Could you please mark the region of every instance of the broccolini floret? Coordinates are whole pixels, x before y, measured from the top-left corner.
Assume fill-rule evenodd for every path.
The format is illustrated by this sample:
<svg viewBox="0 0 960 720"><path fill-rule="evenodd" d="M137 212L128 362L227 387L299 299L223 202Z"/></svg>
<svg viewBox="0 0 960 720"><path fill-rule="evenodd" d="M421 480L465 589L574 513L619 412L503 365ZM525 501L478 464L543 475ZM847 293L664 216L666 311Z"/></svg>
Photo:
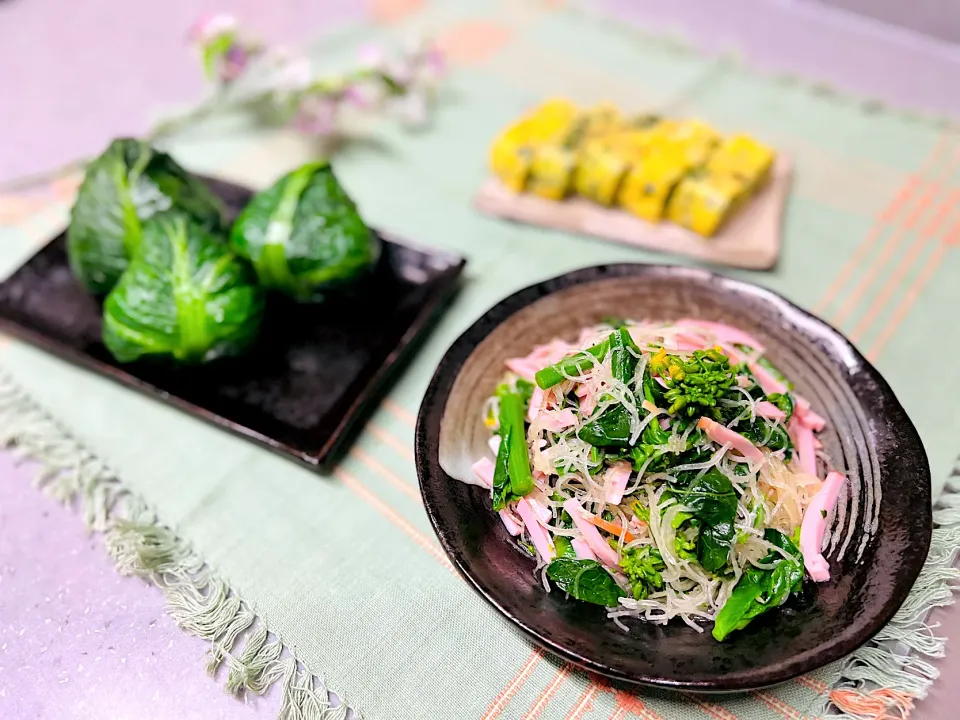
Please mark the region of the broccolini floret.
<svg viewBox="0 0 960 720"><path fill-rule="evenodd" d="M707 415L712 417L719 412L716 410L717 402L737 382L728 357L717 348L694 351L691 359L685 361L678 356L668 354L662 349L650 359L650 368L663 379L668 388L664 394L664 399L671 403L667 411L672 415L682 414L692 418Z"/></svg>
<svg viewBox="0 0 960 720"><path fill-rule="evenodd" d="M663 588L664 582L661 574L666 566L659 551L649 546L626 548L621 555L620 567L631 583L634 598L638 600L646 598L652 590L658 590Z"/></svg>

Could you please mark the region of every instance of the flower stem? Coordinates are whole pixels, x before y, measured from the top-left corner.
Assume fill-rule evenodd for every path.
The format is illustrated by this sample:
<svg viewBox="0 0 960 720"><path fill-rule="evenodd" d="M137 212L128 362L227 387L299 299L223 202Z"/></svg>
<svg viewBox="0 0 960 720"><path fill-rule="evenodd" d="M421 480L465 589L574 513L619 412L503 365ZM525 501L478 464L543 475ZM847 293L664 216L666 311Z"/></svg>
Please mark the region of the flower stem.
<svg viewBox="0 0 960 720"><path fill-rule="evenodd" d="M190 125L206 119L220 112L253 109L268 101L275 90L268 89L232 99L229 86L220 86L212 97L184 114L162 120L145 134L144 140L151 143L160 141L175 135ZM378 69L365 67L336 78L317 78L308 86L311 91L326 94L338 93L351 84L356 82L375 78L386 86L391 95L402 95L405 89L402 83L388 73ZM32 190L68 175L82 171L93 158L88 157L73 160L56 168L22 176L0 183L0 194L13 194Z"/></svg>

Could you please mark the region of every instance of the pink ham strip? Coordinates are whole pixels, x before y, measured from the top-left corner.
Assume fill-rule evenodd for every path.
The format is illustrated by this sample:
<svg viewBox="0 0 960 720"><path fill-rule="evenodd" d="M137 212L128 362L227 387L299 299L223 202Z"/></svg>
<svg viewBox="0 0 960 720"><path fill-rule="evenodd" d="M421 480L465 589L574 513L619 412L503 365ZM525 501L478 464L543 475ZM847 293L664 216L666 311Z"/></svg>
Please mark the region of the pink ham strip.
<svg viewBox="0 0 960 720"><path fill-rule="evenodd" d="M538 421L543 428L552 431L559 431L576 424L577 420L575 415L572 410L568 409L557 411L549 411L540 413L538 417Z"/></svg>
<svg viewBox="0 0 960 720"><path fill-rule="evenodd" d="M622 461L614 464L611 467L605 474L604 485L606 492L606 502L613 505L618 505L622 502L623 494L632 471L632 464Z"/></svg>
<svg viewBox="0 0 960 720"><path fill-rule="evenodd" d="M524 358L510 358L505 361L506 367L512 372L524 379L533 382L535 378L535 374L540 368L535 367Z"/></svg>
<svg viewBox="0 0 960 720"><path fill-rule="evenodd" d="M800 396L795 396L796 404L796 415L801 422L816 432L822 431L826 424L826 420L821 416L812 410L809 402L804 398Z"/></svg>
<svg viewBox="0 0 960 720"><path fill-rule="evenodd" d="M535 347L531 353L524 357L510 358L504 362L507 368L521 377L532 382L536 372L560 360L575 349L564 342L557 339L548 344Z"/></svg>
<svg viewBox="0 0 960 720"><path fill-rule="evenodd" d="M704 339L678 333L673 339L664 339L664 348L669 351L677 351L690 352L703 349L705 345Z"/></svg>
<svg viewBox="0 0 960 720"><path fill-rule="evenodd" d="M756 413L761 417L779 422L783 422L787 419L785 413L772 403L768 401L761 401L756 404Z"/></svg>
<svg viewBox="0 0 960 720"><path fill-rule="evenodd" d="M721 343L720 347L724 354L730 359L733 364L741 364L744 360L744 356L731 345Z"/></svg>
<svg viewBox="0 0 960 720"><path fill-rule="evenodd" d="M512 536L516 536L520 534L522 527L521 525L507 509L502 509L498 513L508 533Z"/></svg>
<svg viewBox="0 0 960 720"><path fill-rule="evenodd" d="M794 394L796 406L795 415L803 424L815 431L821 431L827 423L824 418L812 410L809 402L801 396ZM766 395L777 393L784 394L788 393L787 387L779 381L768 371L757 363L751 361L748 365Z"/></svg>
<svg viewBox="0 0 960 720"><path fill-rule="evenodd" d="M756 378L765 394L768 395L776 393L783 394L788 392L787 387L773 376L770 372L756 362L751 362L747 365Z"/></svg>
<svg viewBox="0 0 960 720"><path fill-rule="evenodd" d="M735 450L741 454L749 463L758 464L764 462L765 458L762 452L745 437L706 417L701 417L698 423L698 427L703 430L711 440L721 445L729 444Z"/></svg>
<svg viewBox="0 0 960 720"><path fill-rule="evenodd" d="M688 350L686 351L698 350L706 348L708 344L705 338L699 335L681 332L676 335L677 343L680 350Z"/></svg>
<svg viewBox="0 0 960 720"><path fill-rule="evenodd" d="M488 446L496 457L498 453L501 440L500 435L492 435L488 441Z"/></svg>
<svg viewBox="0 0 960 720"><path fill-rule="evenodd" d="M801 524L800 541L800 549L804 559L805 568L814 581L823 582L830 580L829 565L821 553L827 518L836 506L840 491L846 479L841 473L830 472L820 489L814 496L806 510Z"/></svg>
<svg viewBox="0 0 960 720"><path fill-rule="evenodd" d="M595 526L584 517L582 508L575 498L571 498L564 502L563 506L570 516L590 550L594 553L601 562L610 567L616 567L618 559L617 553L605 541Z"/></svg>
<svg viewBox="0 0 960 720"><path fill-rule="evenodd" d="M584 384L578 384L576 388L576 394L580 401L579 409L582 416L589 417L593 412L596 407L596 399L595 395L590 393L589 389Z"/></svg>
<svg viewBox="0 0 960 720"><path fill-rule="evenodd" d="M801 413L799 417L802 422L816 432L822 431L826 425L826 421L822 416L811 410L806 410Z"/></svg>
<svg viewBox="0 0 960 720"><path fill-rule="evenodd" d="M586 543L582 540L578 539L572 539L571 544L578 559L584 559L597 560L596 556Z"/></svg>
<svg viewBox="0 0 960 720"><path fill-rule="evenodd" d="M544 392L540 387L535 385L531 398L528 410L527 418L529 422L533 422L538 417L544 406L545 396Z"/></svg>
<svg viewBox="0 0 960 720"><path fill-rule="evenodd" d="M524 497L517 502L517 511L526 528L537 551L545 561L552 561L556 556L555 548L549 536L540 523L536 511Z"/></svg>
<svg viewBox="0 0 960 720"><path fill-rule="evenodd" d="M674 323L675 325L708 330L722 343L746 345L758 352L764 352L764 347L755 337L740 329L723 323L689 318L684 318Z"/></svg>
<svg viewBox="0 0 960 720"><path fill-rule="evenodd" d="M545 524L549 522L553 516L552 511L546 500L546 498L542 491L536 489L524 498L535 511L541 523ZM538 473L542 476L544 474Z"/></svg>
<svg viewBox="0 0 960 720"><path fill-rule="evenodd" d="M797 457L797 464L801 471L808 474L816 475L816 455L814 445L814 437L812 429L801 422L791 419L788 429L793 440L795 446Z"/></svg>
<svg viewBox="0 0 960 720"><path fill-rule="evenodd" d="M494 471L494 463L488 458L482 458L473 464L471 468L475 474L482 482L486 488L491 489L493 485Z"/></svg>

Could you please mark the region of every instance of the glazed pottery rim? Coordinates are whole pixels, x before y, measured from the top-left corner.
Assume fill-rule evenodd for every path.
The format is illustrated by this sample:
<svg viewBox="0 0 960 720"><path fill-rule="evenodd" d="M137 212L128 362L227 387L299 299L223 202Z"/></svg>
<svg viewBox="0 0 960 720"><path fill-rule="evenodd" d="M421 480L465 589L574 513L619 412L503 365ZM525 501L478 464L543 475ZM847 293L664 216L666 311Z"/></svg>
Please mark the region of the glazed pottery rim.
<svg viewBox="0 0 960 720"><path fill-rule="evenodd" d="M855 634L843 636L824 645L817 654L796 655L762 666L740 670L697 681L688 681L623 671L607 665L600 659L586 657L553 640L507 609L473 574L457 548L441 527L437 509L425 483L425 475L433 464L451 482L459 482L446 475L439 462L440 430L448 399L463 365L478 345L511 316L550 294L578 285L626 276L654 276L683 282L692 280L705 284L720 284L723 289L755 297L774 308L778 315L791 314L818 327L820 336L828 336L856 361L858 371L866 373L889 404L884 415L899 417L906 447L913 448L922 461L917 470L926 482L920 483L921 501L927 509L922 518L922 527L911 538L911 544L922 545L920 556L926 559L931 542L933 525L929 461L918 432L887 381L841 332L827 322L766 287L703 269L669 264L628 262L590 266L564 273L527 286L502 299L471 323L447 349L428 385L418 415L415 434L415 460L423 503L432 527L451 563L475 591L535 642L556 655L590 671L625 682L691 692L737 692L769 686L791 679L845 657L867 642L885 626L901 607L915 584L926 560L917 562L899 574L901 591L892 594L877 611L864 617Z"/></svg>

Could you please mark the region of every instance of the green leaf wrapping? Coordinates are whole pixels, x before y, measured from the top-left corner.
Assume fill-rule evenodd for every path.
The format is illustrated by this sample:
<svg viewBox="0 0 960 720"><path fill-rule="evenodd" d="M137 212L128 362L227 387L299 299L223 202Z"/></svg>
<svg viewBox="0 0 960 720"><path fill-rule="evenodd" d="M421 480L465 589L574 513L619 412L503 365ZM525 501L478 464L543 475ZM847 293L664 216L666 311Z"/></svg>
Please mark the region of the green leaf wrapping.
<svg viewBox="0 0 960 720"><path fill-rule="evenodd" d="M145 357L170 357L183 362L202 362L241 352L256 337L264 310L264 297L249 268L229 250L222 238L179 214L171 213L144 222L141 249L104 302L103 342L118 361L129 362Z"/></svg>
<svg viewBox="0 0 960 720"><path fill-rule="evenodd" d="M168 155L157 151L142 141L122 138L113 141L103 154L90 163L71 211L67 240L68 257L73 273L88 290L99 295L111 290L140 246L143 222L159 213L174 209L206 227L217 230L222 226L221 206L206 185L189 174Z"/></svg>
<svg viewBox="0 0 960 720"><path fill-rule="evenodd" d="M380 240L367 227L358 213L355 204L342 188L327 163L311 163L287 174L271 187L256 195L245 208L233 226L230 243L236 253L250 260L262 284L303 301L321 298L324 290L348 283L377 262L381 251Z"/></svg>

